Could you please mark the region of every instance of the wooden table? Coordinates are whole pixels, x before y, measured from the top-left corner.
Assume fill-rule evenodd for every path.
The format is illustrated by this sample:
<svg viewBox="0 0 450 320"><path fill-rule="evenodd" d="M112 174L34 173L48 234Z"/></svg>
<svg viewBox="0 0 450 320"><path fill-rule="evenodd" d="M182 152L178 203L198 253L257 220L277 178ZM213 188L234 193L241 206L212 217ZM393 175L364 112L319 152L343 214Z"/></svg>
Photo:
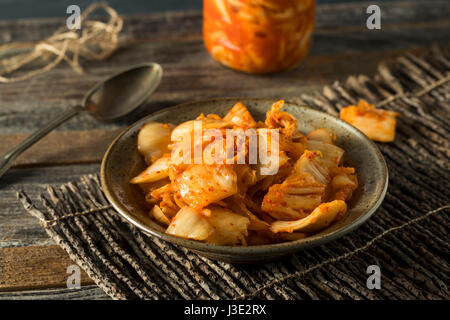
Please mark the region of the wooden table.
<svg viewBox="0 0 450 320"><path fill-rule="evenodd" d="M154 60L163 66L164 72L162 83L150 100L131 115L115 123L98 123L86 114L77 116L50 134L20 157L13 168L0 180L0 298L34 298L101 299L108 298L86 275L82 274L82 288L78 290L66 289L67 267L72 264L66 253L49 238L36 220L26 212L16 198L16 190L23 189L35 199L49 184L56 185L74 180L85 174L98 172L103 153L118 132L144 115L164 107L187 101L224 96L276 97L289 98L312 92L337 80L343 81L351 74L373 75L379 61L397 56L408 50L421 54L432 44L448 45L450 31L449 6L448 1L407 1L381 4L382 30L368 30L365 23L367 3L354 3L323 5L317 7L314 43L310 56L295 70L272 76L253 76L228 70L212 60L204 49L201 32L201 12L180 12L126 16L121 38L122 48L108 61L82 63L87 73L81 76L75 74L66 63L43 75L15 84L0 84L0 153L4 153L53 116L70 106L79 103L84 93L96 82L128 65ZM64 23L62 19L0 21L0 43L15 41L37 41L47 36Z"/></svg>

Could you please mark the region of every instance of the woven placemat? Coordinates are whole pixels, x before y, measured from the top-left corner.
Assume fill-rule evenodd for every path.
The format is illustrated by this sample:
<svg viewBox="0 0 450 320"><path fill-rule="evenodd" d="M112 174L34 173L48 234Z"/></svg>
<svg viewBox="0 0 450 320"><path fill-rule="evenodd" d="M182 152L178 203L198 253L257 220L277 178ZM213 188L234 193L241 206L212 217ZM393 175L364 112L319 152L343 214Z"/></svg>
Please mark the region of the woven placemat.
<svg viewBox="0 0 450 320"><path fill-rule="evenodd" d="M39 219L46 231L95 282L111 297L117 299L244 299L253 298L276 299L449 299L449 211L450 180L449 159L450 69L449 48L432 47L427 55L420 57L410 54L380 64L376 76L372 79L362 75L349 77L344 84L336 83L313 95L302 95L296 101L336 115L341 107L357 103L360 98L400 113L395 143L378 144L388 164L390 176L390 186L383 205L372 218L356 231L327 245L303 251L277 262L254 265L234 265L208 260L184 249L145 235L121 218L110 206L101 190L97 175L84 176L81 180L56 187L49 187L38 201L32 202L24 191L19 191L18 196L28 212ZM381 270L381 289L370 290L366 285L368 265L378 265Z"/></svg>

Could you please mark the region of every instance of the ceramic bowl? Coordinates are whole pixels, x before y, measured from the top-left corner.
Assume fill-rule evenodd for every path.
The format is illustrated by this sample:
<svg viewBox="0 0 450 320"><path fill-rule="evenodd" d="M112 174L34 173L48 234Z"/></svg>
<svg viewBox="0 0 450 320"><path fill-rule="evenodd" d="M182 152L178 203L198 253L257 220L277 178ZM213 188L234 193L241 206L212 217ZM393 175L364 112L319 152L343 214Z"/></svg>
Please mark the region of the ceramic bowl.
<svg viewBox="0 0 450 320"><path fill-rule="evenodd" d="M195 118L201 113L207 114L214 113L223 116L236 102L241 101L246 105L255 119L264 120L267 111L275 99L221 98L182 104L156 112L136 122L120 134L111 144L104 156L101 167L101 183L107 198L118 213L149 236L154 236L212 259L234 263L251 263L274 260L301 250L333 241L354 230L368 219L382 203L388 186L388 171L383 157L375 144L356 128L333 116L307 107L286 103L284 109L296 117L300 131L306 133L317 128L327 128L337 135L337 145L345 149L344 164L356 168L358 175L359 186L349 203L349 208L344 218L318 233L309 237L295 241L267 245L249 246L218 246L172 236L164 233L164 228L149 218L144 202L144 196L136 185L131 185L129 181L146 167L142 157L137 151L136 145L139 129L146 123L151 121L178 124Z"/></svg>

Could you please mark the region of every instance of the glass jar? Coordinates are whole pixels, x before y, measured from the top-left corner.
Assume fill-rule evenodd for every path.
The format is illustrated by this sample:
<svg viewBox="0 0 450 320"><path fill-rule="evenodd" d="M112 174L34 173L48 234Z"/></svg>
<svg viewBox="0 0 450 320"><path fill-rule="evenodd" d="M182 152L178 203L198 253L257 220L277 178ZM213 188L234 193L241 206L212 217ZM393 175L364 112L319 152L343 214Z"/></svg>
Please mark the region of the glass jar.
<svg viewBox="0 0 450 320"><path fill-rule="evenodd" d="M314 25L314 18L315 0L203 0L203 36L206 47L210 54L219 62L234 69L251 73L268 73L288 69L294 67L306 56L310 46L310 40Z"/></svg>

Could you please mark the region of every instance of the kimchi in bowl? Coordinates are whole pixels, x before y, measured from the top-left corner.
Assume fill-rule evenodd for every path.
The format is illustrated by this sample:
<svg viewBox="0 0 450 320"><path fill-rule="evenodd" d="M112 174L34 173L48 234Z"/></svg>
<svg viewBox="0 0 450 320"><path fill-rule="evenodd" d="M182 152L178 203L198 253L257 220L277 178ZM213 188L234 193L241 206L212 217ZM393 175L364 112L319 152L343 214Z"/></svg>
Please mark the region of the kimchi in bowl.
<svg viewBox="0 0 450 320"><path fill-rule="evenodd" d="M232 106L241 101L245 105L256 120L264 120L266 113L276 100L270 99L224 98L188 103L161 110L140 120L128 128L115 139L105 154L101 168L101 181L106 197L121 216L148 235L157 237L173 244L181 246L211 259L235 263L250 263L273 260L307 248L323 244L336 239L357 228L373 214L383 201L388 186L388 173L384 159L375 144L356 128L330 115L308 107L285 103L283 109L296 117L299 131L305 133L321 128L325 128L337 136L336 145L345 150L343 165L355 168L358 175L358 186L347 203L348 209L344 217L317 233L301 239L287 242L259 245L239 246L216 245L178 237L166 233L164 227L149 216L149 209L145 202L145 197L138 186L130 183L131 178L135 177L147 167L143 157L136 148L139 129L149 122L171 123L176 125L195 118L200 114L217 114L223 117Z"/></svg>

